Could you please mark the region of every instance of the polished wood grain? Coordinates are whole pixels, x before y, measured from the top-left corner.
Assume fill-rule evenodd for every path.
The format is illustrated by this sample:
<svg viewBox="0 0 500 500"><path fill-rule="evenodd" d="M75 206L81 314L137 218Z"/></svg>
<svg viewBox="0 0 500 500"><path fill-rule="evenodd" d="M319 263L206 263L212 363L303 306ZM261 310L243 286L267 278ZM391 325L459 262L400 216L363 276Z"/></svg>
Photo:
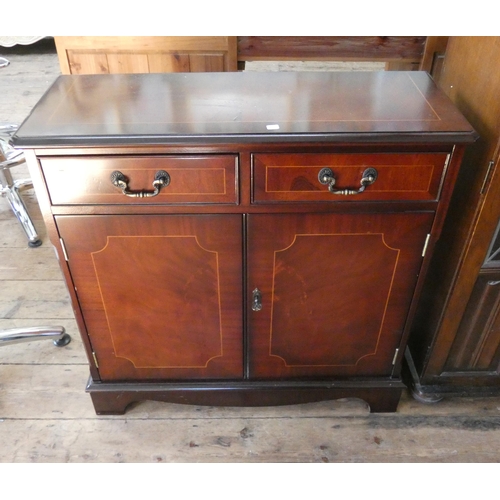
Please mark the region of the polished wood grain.
<svg viewBox="0 0 500 500"><path fill-rule="evenodd" d="M76 204L132 204L196 203L236 203L238 198L237 168L237 155L212 155L152 156L114 156L74 158L70 157L45 158L40 162L53 205ZM158 171L166 171L170 178L170 183L161 189L160 193L153 197L131 197L124 195L120 189L113 185L110 179L114 170L122 173L128 178L128 189L133 192L154 192L152 184Z"/></svg>
<svg viewBox="0 0 500 500"><path fill-rule="evenodd" d="M323 141L335 143L448 143L452 141L473 142L477 136L471 127L455 109L425 72L357 72L239 73L127 75L99 75L61 76L33 110L28 121L21 126L15 140L17 145L24 147L40 147L141 144L218 144L242 142L292 142Z"/></svg>
<svg viewBox="0 0 500 500"><path fill-rule="evenodd" d="M253 215L249 217L248 256L248 296L257 287L262 295L262 311L249 310L250 372L252 377L281 377L351 375L367 375L389 376L393 368L392 362L399 344L422 260L422 250L434 216L433 212L417 214L349 215Z"/></svg>
<svg viewBox="0 0 500 500"><path fill-rule="evenodd" d="M448 155L444 154L391 154L373 154L369 155L351 154L340 155L298 154L292 155L253 155L254 201L258 202L269 201L327 201L396 200L436 200L439 195L443 172ZM360 182L366 169L372 167L376 169L378 175L376 181L357 196L349 196L335 195L329 192L328 187L319 181L318 174L324 166L330 168L336 181L334 186L336 190L349 189L358 190L361 186Z"/></svg>
<svg viewBox="0 0 500 500"><path fill-rule="evenodd" d="M242 278L241 220L239 216L190 217L186 216L154 217L115 216L111 217L69 217L56 217L58 229L64 241L71 273L87 330L98 364L100 379L104 381L135 379L215 378L242 377L242 360L241 288Z"/></svg>

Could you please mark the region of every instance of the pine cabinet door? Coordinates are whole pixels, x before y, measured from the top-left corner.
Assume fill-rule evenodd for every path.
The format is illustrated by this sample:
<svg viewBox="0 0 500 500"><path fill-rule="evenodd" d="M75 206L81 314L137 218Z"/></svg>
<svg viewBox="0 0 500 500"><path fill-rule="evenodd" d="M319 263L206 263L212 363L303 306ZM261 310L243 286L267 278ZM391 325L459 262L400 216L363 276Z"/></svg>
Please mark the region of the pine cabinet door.
<svg viewBox="0 0 500 500"><path fill-rule="evenodd" d="M239 215L185 216L151 216L116 215L110 216L57 216L57 225L66 248L70 270L91 344L97 360L100 377L104 381L154 379L202 379L242 377L242 221Z"/></svg>
<svg viewBox="0 0 500 500"><path fill-rule="evenodd" d="M422 251L433 220L433 212L409 214L344 214L250 215L248 233L248 308L249 328L248 335L250 376L254 378L279 378L339 376L390 376L395 350L399 346L422 261Z"/></svg>

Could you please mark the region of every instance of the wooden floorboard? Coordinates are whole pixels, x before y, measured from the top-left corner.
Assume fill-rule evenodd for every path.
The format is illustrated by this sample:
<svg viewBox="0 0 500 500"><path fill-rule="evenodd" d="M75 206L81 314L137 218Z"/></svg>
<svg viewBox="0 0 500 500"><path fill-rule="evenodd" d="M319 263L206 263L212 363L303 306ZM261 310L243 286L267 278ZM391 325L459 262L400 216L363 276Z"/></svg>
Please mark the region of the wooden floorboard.
<svg viewBox="0 0 500 500"><path fill-rule="evenodd" d="M0 351L0 463L96 463L119 462L148 463L387 463L399 462L470 463L500 462L500 398L449 398L436 405L421 405L405 393L397 412L393 414L370 414L366 404L358 400L343 400L285 407L253 408L225 408L188 406L150 402L136 404L123 416L97 417L85 388L88 376L87 363L67 293L54 251L49 244L33 190L26 190L25 198L44 243L40 248L28 248L22 231L4 199L0 199L0 328L55 324L64 326L74 339L67 347L57 348L49 341L4 346ZM0 51L12 63L0 71L0 122L21 122L60 71L55 50L49 46ZM290 70L289 64L283 64L278 70ZM28 173L21 169L15 176L24 176Z"/></svg>

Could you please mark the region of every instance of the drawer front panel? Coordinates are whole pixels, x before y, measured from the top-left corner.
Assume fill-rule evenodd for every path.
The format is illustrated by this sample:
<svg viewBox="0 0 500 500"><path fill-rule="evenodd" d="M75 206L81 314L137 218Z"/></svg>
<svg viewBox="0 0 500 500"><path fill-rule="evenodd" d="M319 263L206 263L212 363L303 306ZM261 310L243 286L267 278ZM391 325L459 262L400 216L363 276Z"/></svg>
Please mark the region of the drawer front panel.
<svg viewBox="0 0 500 500"><path fill-rule="evenodd" d="M439 198L440 188L448 155L444 153L395 154L253 154L253 166L254 186L253 199L255 203L263 202L346 201L435 200ZM370 168L376 169L376 180L360 191L364 174ZM319 176L322 169L329 169L331 178L336 179L330 187L331 182L321 183Z"/></svg>
<svg viewBox="0 0 500 500"><path fill-rule="evenodd" d="M210 156L174 156L115 157L45 158L40 161L53 205L94 204L121 204L232 203L237 203L237 155L224 155ZM127 196L111 182L111 174L117 170L126 177L127 191L135 194L146 193L144 197ZM155 191L153 184L158 171L167 171L170 183L163 187L156 196L146 196Z"/></svg>

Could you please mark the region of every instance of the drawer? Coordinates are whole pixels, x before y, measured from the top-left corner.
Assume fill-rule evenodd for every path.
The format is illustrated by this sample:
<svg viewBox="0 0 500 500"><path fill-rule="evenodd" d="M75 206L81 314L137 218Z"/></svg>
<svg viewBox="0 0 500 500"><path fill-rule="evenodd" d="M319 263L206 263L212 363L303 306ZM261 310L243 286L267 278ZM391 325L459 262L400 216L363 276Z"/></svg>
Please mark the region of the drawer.
<svg viewBox="0 0 500 500"><path fill-rule="evenodd" d="M143 204L210 203L237 203L237 155L193 156L183 156L77 157L49 157L41 159L41 165L51 199L53 205L92 204ZM168 180L157 195L151 196L155 191L153 184L158 171L166 171ZM127 195L123 193L121 188L112 184L111 175L117 171L123 174ZM145 193L144 198L139 195Z"/></svg>
<svg viewBox="0 0 500 500"><path fill-rule="evenodd" d="M339 154L253 154L253 203L277 201L284 202L332 201L436 200L439 198L440 190L448 153L415 153Z"/></svg>

